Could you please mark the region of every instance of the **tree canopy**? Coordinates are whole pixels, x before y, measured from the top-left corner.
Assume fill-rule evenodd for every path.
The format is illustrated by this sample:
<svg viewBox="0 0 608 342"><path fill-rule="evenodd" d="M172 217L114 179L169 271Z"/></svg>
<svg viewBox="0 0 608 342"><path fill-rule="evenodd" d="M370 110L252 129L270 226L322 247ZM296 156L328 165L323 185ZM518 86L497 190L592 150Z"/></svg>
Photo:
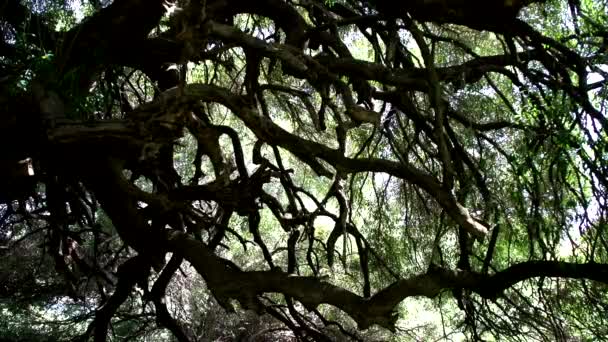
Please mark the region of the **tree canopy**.
<svg viewBox="0 0 608 342"><path fill-rule="evenodd" d="M608 339L608 148L606 102L608 91L608 2L604 0L255 0L77 0L0 0L0 238L0 337L15 341L122 340L194 341L493 340L587 341Z"/></svg>

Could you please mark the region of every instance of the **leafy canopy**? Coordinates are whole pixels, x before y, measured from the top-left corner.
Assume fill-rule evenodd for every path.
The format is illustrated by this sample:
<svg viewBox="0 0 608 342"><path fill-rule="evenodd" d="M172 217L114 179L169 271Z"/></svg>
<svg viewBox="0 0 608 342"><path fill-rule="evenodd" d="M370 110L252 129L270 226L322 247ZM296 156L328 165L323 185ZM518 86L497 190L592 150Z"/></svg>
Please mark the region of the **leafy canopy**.
<svg viewBox="0 0 608 342"><path fill-rule="evenodd" d="M17 1L0 1L0 139L4 148L0 160L0 287L0 336L13 340L315 340L604 340L608 335L607 135L608 11L606 0L435 0L427 1L213 0Z"/></svg>

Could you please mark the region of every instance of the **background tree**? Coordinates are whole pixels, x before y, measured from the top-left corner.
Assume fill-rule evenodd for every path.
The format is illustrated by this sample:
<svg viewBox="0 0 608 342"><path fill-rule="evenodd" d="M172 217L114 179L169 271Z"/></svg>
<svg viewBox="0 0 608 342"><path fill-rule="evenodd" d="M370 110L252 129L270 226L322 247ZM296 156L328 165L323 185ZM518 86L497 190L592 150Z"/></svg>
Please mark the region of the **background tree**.
<svg viewBox="0 0 608 342"><path fill-rule="evenodd" d="M3 148L0 163L0 309L0 335L11 340L314 340L459 339L482 340L599 340L607 337L608 234L606 230L608 165L606 103L607 1L505 0L364 1L196 0L35 1L1 0L0 5L0 137ZM431 320L421 317L421 312L437 314Z"/></svg>

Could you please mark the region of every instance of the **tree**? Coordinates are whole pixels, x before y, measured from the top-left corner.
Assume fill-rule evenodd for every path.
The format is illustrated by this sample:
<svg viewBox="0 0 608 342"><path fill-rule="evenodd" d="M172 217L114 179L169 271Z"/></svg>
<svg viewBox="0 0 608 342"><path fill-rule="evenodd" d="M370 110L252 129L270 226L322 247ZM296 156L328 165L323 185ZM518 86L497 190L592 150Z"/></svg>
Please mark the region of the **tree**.
<svg viewBox="0 0 608 342"><path fill-rule="evenodd" d="M183 341L211 338L289 339L314 340L390 338L380 327L404 335L396 321L405 314L397 305L408 298L429 297L448 319L439 338L458 332L470 340L495 339L585 340L606 338L608 268L606 95L607 1L510 0L354 1L209 0L201 1L128 0L64 2L2 0L0 6L2 41L0 48L0 136L2 140L0 248L6 262L1 266L0 311L8 320L0 328L10 339L127 339L145 336ZM266 318L246 317L267 330L214 333L205 322L228 329L229 321L216 318L224 312L254 312ZM39 324L42 308L53 324Z"/></svg>

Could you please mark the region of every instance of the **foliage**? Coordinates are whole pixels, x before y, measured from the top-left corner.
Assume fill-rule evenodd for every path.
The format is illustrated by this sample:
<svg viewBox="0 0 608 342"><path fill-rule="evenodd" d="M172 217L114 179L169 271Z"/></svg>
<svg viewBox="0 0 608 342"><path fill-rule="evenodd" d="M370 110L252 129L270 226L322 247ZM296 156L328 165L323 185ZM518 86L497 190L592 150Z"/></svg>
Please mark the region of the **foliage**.
<svg viewBox="0 0 608 342"><path fill-rule="evenodd" d="M582 341L608 339L607 149L608 3L604 1L526 0L359 1L317 0L205 1L123 0L107 1L7 0L0 3L0 142L4 147L0 167L0 338L12 341L126 340L157 341L303 341L536 340Z"/></svg>

